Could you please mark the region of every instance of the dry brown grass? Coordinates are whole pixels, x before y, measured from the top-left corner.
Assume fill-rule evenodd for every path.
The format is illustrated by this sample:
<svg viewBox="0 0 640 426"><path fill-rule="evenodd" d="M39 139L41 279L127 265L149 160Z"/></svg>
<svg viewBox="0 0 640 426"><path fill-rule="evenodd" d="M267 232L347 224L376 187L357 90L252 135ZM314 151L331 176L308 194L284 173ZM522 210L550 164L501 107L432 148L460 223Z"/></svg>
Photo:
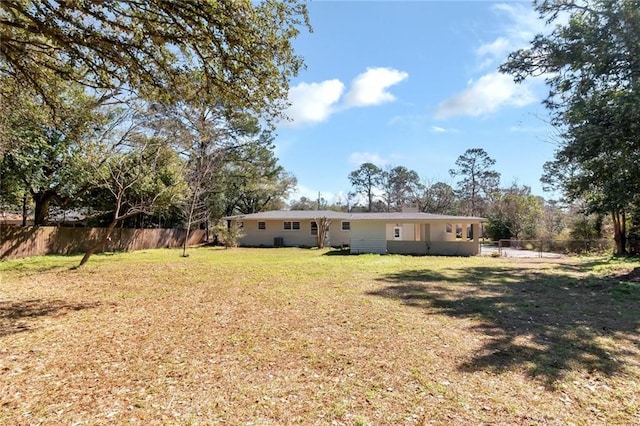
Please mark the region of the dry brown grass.
<svg viewBox="0 0 640 426"><path fill-rule="evenodd" d="M599 258L553 261L514 259L383 256L339 256L327 251L288 249L192 249L190 258L181 258L178 251L161 250L95 257L85 269L71 270L78 257L52 257L0 263L0 424L351 424L640 424L640 396L636 388L640 378L640 287L624 276L640 263Z"/></svg>

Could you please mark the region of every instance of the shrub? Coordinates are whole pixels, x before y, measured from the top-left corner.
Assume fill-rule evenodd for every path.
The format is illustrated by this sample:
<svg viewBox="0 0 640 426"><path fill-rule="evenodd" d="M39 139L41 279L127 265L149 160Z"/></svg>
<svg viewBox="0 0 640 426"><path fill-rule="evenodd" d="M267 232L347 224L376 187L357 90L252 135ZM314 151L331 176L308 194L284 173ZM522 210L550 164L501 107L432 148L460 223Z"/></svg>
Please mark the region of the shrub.
<svg viewBox="0 0 640 426"><path fill-rule="evenodd" d="M215 226L214 231L217 237L218 241L222 243L226 248L234 247L238 247L238 240L244 236L244 231L242 227L237 225L233 225L229 227L223 224L218 224L220 225Z"/></svg>

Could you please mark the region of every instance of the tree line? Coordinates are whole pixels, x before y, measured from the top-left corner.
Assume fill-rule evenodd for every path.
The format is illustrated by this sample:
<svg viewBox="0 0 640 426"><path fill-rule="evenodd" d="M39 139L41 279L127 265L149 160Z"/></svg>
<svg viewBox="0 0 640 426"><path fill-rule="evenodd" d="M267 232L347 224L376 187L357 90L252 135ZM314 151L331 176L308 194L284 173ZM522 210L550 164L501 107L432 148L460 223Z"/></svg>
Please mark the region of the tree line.
<svg viewBox="0 0 640 426"><path fill-rule="evenodd" d="M494 170L495 162L483 148L474 148L466 150L455 162L455 168L450 169L449 174L456 182L452 184L440 181L429 181L421 178L417 172L402 166L379 167L371 163L364 163L348 175L353 190L347 194L346 200L330 204L320 196L317 201L304 197L290 202L290 208L296 210L330 209L339 211L372 212L397 212L408 206L413 206L421 212L446 215L486 217L488 221L485 227L486 236L492 240L507 239L561 239L588 240L602 238L606 232L606 223L601 216L586 214L580 205L568 205L558 201L548 200L532 194L530 187L514 182L506 186L500 185L500 173Z"/></svg>
<svg viewBox="0 0 640 426"><path fill-rule="evenodd" d="M515 82L537 77L545 78L549 91L545 104L551 114L552 122L559 130L561 138L554 160L544 164L542 182L548 186L561 191L569 202L581 203L586 211L601 216L608 215L612 224L617 254L640 255L640 125L640 3L636 0L595 0L587 2L568 0L559 1L546 0L533 2L541 18L554 28L548 35L539 34L531 41L530 46L513 52L500 68L502 72L513 75Z"/></svg>
<svg viewBox="0 0 640 426"><path fill-rule="evenodd" d="M84 262L107 241L114 227L134 223L139 226L184 226L188 229L223 215L282 207L287 194L296 184L295 178L284 170L273 153L274 123L283 116L290 81L303 65L303 59L295 53L291 42L304 27L310 30L305 4L292 0L255 2L185 0L181 1L44 2L27 0L0 1L0 203L2 210L30 212L35 225L46 224L52 211L79 211L88 218L86 223L106 227L106 232L80 263Z"/></svg>

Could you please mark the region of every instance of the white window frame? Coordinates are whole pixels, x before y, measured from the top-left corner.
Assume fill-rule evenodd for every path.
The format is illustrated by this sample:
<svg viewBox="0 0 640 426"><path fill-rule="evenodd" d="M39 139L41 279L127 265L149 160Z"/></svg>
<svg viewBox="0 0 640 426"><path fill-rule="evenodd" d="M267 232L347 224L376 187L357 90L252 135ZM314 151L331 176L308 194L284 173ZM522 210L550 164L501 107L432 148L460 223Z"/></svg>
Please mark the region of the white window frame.
<svg viewBox="0 0 640 426"><path fill-rule="evenodd" d="M316 222L315 221L311 221L310 224L310 235L315 237L316 236L318 235L318 226ZM314 230L314 226L315 224L315 228ZM314 232L315 229L315 234Z"/></svg>
<svg viewBox="0 0 640 426"><path fill-rule="evenodd" d="M266 221L258 221L257 224L257 229L258 231L262 231L266 230ZM261 228L260 224L262 224L263 227Z"/></svg>
<svg viewBox="0 0 640 426"><path fill-rule="evenodd" d="M298 221L283 221L283 230L288 231L299 231L300 229L300 222ZM287 227L287 224L289 224L289 227Z"/></svg>
<svg viewBox="0 0 640 426"><path fill-rule="evenodd" d="M341 230L344 231L350 231L350 221L342 221L341 224ZM347 226L345 229L345 224L347 224Z"/></svg>

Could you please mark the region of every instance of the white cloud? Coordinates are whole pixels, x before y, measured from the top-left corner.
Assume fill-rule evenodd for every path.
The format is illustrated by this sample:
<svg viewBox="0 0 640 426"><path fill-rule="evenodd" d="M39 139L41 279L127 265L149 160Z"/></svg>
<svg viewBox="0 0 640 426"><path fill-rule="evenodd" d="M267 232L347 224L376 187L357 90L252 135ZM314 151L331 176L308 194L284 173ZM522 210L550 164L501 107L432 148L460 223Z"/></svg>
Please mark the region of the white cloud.
<svg viewBox="0 0 640 426"><path fill-rule="evenodd" d="M510 50L511 42L506 38L501 36L492 42L486 43L482 45L476 49L476 53L480 56L490 55L493 56L502 56Z"/></svg>
<svg viewBox="0 0 640 426"><path fill-rule="evenodd" d="M515 44L520 44L521 47L529 43L536 34L547 32L549 29L546 25L544 20L539 19L539 14L532 8L530 4L506 3L493 5L492 10L499 15L506 15L508 24L504 26L507 38Z"/></svg>
<svg viewBox="0 0 640 426"><path fill-rule="evenodd" d="M387 165L389 161L378 154L374 153L364 152L355 152L350 155L348 160L351 165L359 166L364 163L372 163L380 167Z"/></svg>
<svg viewBox="0 0 640 426"><path fill-rule="evenodd" d="M450 128L446 128L438 126L431 126L431 131L435 133L459 133L459 131L458 129Z"/></svg>
<svg viewBox="0 0 640 426"><path fill-rule="evenodd" d="M399 83L408 77L408 73L390 68L368 68L365 72L357 76L353 81L350 90L345 96L344 103L345 107L359 107L364 106L377 105L395 100L395 98L391 93L387 91L388 88Z"/></svg>
<svg viewBox="0 0 640 426"><path fill-rule="evenodd" d="M364 72L357 76L353 81L349 92L343 95L345 88L344 83L338 79L327 80L317 83L302 82L290 89L288 99L291 106L284 112L289 119L280 124L287 127L295 127L307 124L315 124L326 121L330 116L338 111L356 107L373 106L396 100L395 98L387 89L409 77L407 73L390 68L369 68Z"/></svg>
<svg viewBox="0 0 640 426"><path fill-rule="evenodd" d="M492 71L467 84L467 89L441 102L436 109L436 118L444 118L454 116L480 116L495 112L502 107L509 106L521 107L537 101L533 88L543 80L543 76L528 80L518 85L512 82L512 76L500 74L496 71ZM498 16L503 24L499 29L500 33L496 38L482 44L476 48L475 52L479 61L479 70L491 68L495 70L502 63L506 60L509 53L518 49L527 47L536 34L550 31L534 9L527 5L516 3L501 3L491 7L492 11Z"/></svg>
<svg viewBox="0 0 640 426"><path fill-rule="evenodd" d="M505 60L509 53L518 49L526 47L536 34L544 32L549 30L545 26L544 21L539 19L537 12L530 7L522 4L497 4L492 7L492 11L497 15L506 17L506 22L501 29L502 34L493 40L482 44L476 49L476 53L481 60L480 69L495 67Z"/></svg>
<svg viewBox="0 0 640 426"><path fill-rule="evenodd" d="M317 83L307 83L303 82L291 88L289 92L289 101L292 105L287 109L286 114L292 121L283 123L289 126L297 126L309 123L317 123L325 121L334 111L337 103L342 95L344 89L344 85L338 78Z"/></svg>
<svg viewBox="0 0 640 426"><path fill-rule="evenodd" d="M492 42L483 44L476 49L476 53L481 59L481 63L478 69L484 69L497 66L498 62L507 57L508 53L515 49L511 41L504 37L499 37Z"/></svg>
<svg viewBox="0 0 640 426"><path fill-rule="evenodd" d="M461 115L472 116L480 116L494 112L504 106L512 106L521 107L536 102L537 98L531 89L531 84L527 82L516 85L511 76L499 73L498 71L483 76L464 91L440 103L436 110L436 118L444 118Z"/></svg>

